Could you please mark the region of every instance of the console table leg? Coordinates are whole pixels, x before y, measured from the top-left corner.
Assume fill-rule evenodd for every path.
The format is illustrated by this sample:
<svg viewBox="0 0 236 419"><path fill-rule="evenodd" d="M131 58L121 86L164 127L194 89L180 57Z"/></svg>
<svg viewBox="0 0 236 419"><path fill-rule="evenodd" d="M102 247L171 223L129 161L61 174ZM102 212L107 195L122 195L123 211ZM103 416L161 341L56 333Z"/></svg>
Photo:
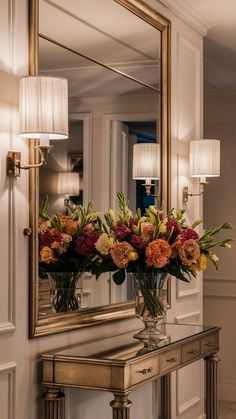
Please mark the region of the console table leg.
<svg viewBox="0 0 236 419"><path fill-rule="evenodd" d="M47 391L43 396L44 401L45 399L45 419L65 419L65 405L64 407L65 396L63 392L62 392L60 388L53 387L49 387L48 386Z"/></svg>
<svg viewBox="0 0 236 419"><path fill-rule="evenodd" d="M171 419L171 385L170 374L166 374L165 376L161 377L161 418L164 419Z"/></svg>
<svg viewBox="0 0 236 419"><path fill-rule="evenodd" d="M130 408L132 405L132 403L128 398L129 393L114 393L114 399L110 404L113 410L113 419L130 419Z"/></svg>
<svg viewBox="0 0 236 419"><path fill-rule="evenodd" d="M209 419L218 419L218 410L217 387L217 371L218 363L220 360L217 354L213 354L208 357L205 358L206 366L206 418Z"/></svg>

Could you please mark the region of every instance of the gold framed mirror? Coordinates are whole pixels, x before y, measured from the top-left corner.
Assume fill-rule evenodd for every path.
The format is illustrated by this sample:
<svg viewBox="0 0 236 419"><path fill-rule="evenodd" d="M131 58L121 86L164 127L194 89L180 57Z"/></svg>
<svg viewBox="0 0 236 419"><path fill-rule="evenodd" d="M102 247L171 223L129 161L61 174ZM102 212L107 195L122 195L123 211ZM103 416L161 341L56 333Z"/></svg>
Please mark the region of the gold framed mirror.
<svg viewBox="0 0 236 419"><path fill-rule="evenodd" d="M122 90L119 96L136 104L139 93L146 97L148 105L146 112L139 118L140 108L124 110L124 106L115 108L110 112L109 103L102 117L102 122L104 142L102 146L92 141L84 142L84 195L85 203L92 198L97 204L96 210L104 210L115 206L115 195L122 186L115 176L120 170L116 165L117 148L111 140L111 133L123 124L131 130L136 130L142 123L142 129L153 128L157 133L161 151L159 191L159 198L168 209L170 201L170 61L170 21L139 0L103 0L107 7L107 13L113 13L111 7L119 7L120 19L123 19L123 39L118 39L116 34L110 32L109 39L120 48L117 54L116 61L126 60L125 64L115 66L109 63L115 58L103 56L104 51L108 50L107 46L98 49L99 37L107 36L108 29L94 24L93 20L86 22L85 16L88 11L84 11L84 15L78 10L76 17L66 1L66 8L63 8L63 1L51 0L29 0L29 75L51 74L56 70L60 76L66 69L59 62L65 60L65 53L69 58L70 66L78 68L77 59L84 62L79 66L86 69L86 75L93 66L97 80L102 81L105 74L110 74L109 95L113 97L114 89L119 85L118 78L123 77ZM96 324L134 316L134 306L132 300L111 299L112 289L108 293L110 298L104 305L99 299L96 304L85 305L83 309L76 312L52 313L48 309L41 311L41 286L38 265L38 231L39 191L39 177L44 173L38 171L30 171L29 188L30 223L31 234L29 238L30 304L29 334L30 338L71 330ZM86 39L87 28L97 31L97 45L75 45L67 40L55 39L52 26L56 25L57 14L73 20L87 26L81 39ZM83 98L87 107L83 108L73 95L76 89L73 83L69 97L72 105L76 102L76 107L70 106L70 120L72 124L82 123L84 132L88 130L87 140L91 137L96 129L90 130L94 115L88 106L89 91L98 92L96 84L90 82L90 86ZM149 63L136 60L140 52L136 42L141 42L149 46L156 34L158 55L153 57L149 50L144 54ZM44 12L40 10L41 2L46 7L53 8L55 13L48 34L44 24L39 24ZM128 43L124 27L133 27L137 30L130 34L130 42L128 46L134 57L131 64L128 57L124 58L125 49ZM103 147L104 155L100 177L99 168L95 169L94 162L97 150ZM72 153L67 151L70 167L82 160L80 150ZM29 148L30 164L34 164L37 160L35 149L35 141L31 140ZM139 22L142 29L139 34L135 22ZM97 106L100 106L101 100L97 92ZM63 51L63 57L59 57L58 50ZM100 14L102 17L101 1L99 1ZM53 69L48 60L58 67ZM159 75L155 74L158 65ZM131 46L132 35L135 38ZM91 17L94 7L90 11ZM99 85L100 92L103 85ZM132 25L128 22L130 17ZM66 33L66 20L64 24ZM59 26L56 33L60 32ZM82 95L80 91L80 103ZM144 75L143 80L140 74Z"/></svg>

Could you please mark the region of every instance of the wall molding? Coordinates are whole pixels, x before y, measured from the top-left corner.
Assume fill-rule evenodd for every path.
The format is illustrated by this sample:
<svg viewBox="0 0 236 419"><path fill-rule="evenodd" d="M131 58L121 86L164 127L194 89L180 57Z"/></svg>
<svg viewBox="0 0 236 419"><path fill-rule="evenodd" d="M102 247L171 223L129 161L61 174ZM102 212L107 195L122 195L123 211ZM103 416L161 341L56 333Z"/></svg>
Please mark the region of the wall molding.
<svg viewBox="0 0 236 419"><path fill-rule="evenodd" d="M230 299L235 299L236 297L236 279L230 277L226 278L220 277L222 278L204 278L204 298L211 298Z"/></svg>
<svg viewBox="0 0 236 419"><path fill-rule="evenodd" d="M197 397L194 397L190 399L186 402L179 406L177 406L177 416L180 415L187 410L200 402L200 400L201 400L199 396L195 396Z"/></svg>
<svg viewBox="0 0 236 419"><path fill-rule="evenodd" d="M204 298L211 298L228 299L236 299L236 294L223 294L211 293L207 292L209 293L204 293Z"/></svg>
<svg viewBox="0 0 236 419"><path fill-rule="evenodd" d="M6 333L10 333L15 331L16 329L15 325L11 322L6 322L4 323L0 323L0 334Z"/></svg>
<svg viewBox="0 0 236 419"><path fill-rule="evenodd" d="M8 411L4 413L7 413L6 419L15 419L16 403L16 363L14 362L8 362L10 363L0 364L0 377L6 376L7 385L8 389L8 404L7 402L8 407Z"/></svg>
<svg viewBox="0 0 236 419"><path fill-rule="evenodd" d="M224 283L229 282L227 283L235 282L236 284L236 278L226 278L220 277L222 278L204 278L204 282L219 283L223 282Z"/></svg>
<svg viewBox="0 0 236 419"><path fill-rule="evenodd" d="M16 241L15 210L15 197L14 191L15 183L13 179L8 179L6 183L8 197L6 205L6 209L8 229L8 259L7 264L8 268L7 289L7 301L8 305L7 310L7 321L0 322L0 334L5 333L10 333L14 332L16 328L15 324L16 318L15 311L16 313L16 274L15 245ZM14 76L15 70L15 66L14 53L16 37L15 31L16 17L16 0L8 0L8 46L9 56L8 58L9 74ZM14 110L10 104L8 112L9 116L8 125L8 149L14 149L15 129L16 123Z"/></svg>
<svg viewBox="0 0 236 419"><path fill-rule="evenodd" d="M175 0L159 0L159 2L163 4L165 6L171 11L186 22L187 23L203 36L206 36L208 30L210 29L212 25L208 22L206 18L195 9L190 5L188 4L186 0L178 0L178 2Z"/></svg>
<svg viewBox="0 0 236 419"><path fill-rule="evenodd" d="M84 193L84 198L85 206L92 198L92 165L88 162L92 162L92 116L91 112L85 113L74 112L69 114L70 121L77 121L82 120L83 122L84 139L83 144L83 149L84 171L83 181Z"/></svg>
<svg viewBox="0 0 236 419"><path fill-rule="evenodd" d="M176 299L179 299L191 296L192 295L199 294L200 292L200 285L196 284L198 285L194 288L189 290L188 289L184 290L181 291L178 285L177 284L176 291Z"/></svg>
<svg viewBox="0 0 236 419"><path fill-rule="evenodd" d="M186 323L189 324L200 324L201 312L199 311L193 311L195 312L190 312L183 314L175 316L175 322L176 324L180 324L184 319L189 319L195 317L197 318L197 323Z"/></svg>

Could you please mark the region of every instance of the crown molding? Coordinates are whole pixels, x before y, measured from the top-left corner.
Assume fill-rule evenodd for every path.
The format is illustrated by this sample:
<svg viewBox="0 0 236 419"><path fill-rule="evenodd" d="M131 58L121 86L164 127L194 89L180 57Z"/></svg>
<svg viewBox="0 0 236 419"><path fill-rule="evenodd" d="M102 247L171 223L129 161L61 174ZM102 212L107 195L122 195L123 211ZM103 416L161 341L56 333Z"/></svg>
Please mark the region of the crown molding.
<svg viewBox="0 0 236 419"><path fill-rule="evenodd" d="M167 7L170 11L174 13L182 19L192 27L203 36L206 36L207 32L211 27L212 26L208 20L187 2L187 0L160 0L158 1Z"/></svg>

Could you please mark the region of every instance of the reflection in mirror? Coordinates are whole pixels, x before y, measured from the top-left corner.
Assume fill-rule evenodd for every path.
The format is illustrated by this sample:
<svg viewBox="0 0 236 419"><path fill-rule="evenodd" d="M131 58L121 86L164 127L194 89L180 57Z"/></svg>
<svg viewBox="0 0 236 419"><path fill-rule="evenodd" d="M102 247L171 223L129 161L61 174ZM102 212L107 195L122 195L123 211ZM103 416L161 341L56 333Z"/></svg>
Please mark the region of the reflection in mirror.
<svg viewBox="0 0 236 419"><path fill-rule="evenodd" d="M161 198L168 188L163 183L162 174L168 172L168 120L167 116L168 104L168 93L167 84L163 85L163 78L167 83L168 75L168 56L169 22L138 1L132 2L124 0L92 0L88 2L73 0L69 2L65 0L39 0L39 25L38 74L65 77L69 82L69 139L58 141L50 156L48 165L39 169L39 205L48 199L50 217L57 213L66 214L68 210L75 210L80 205L86 206L91 199L97 206L93 209L104 212L110 207L118 211L116 195L121 190L127 196L133 213L139 207L143 213L144 208L157 203L155 196L147 196L142 179L133 179L133 145L143 143L160 145L160 177L153 180L152 194ZM115 286L109 274L103 274L97 281L88 273L84 273L77 283L78 306L81 322L98 321L111 314L110 319L115 317L115 303L123 303L132 298L130 284L125 282L123 286ZM49 275L39 273L36 280L38 285L32 289L36 294L34 302L36 309L34 328L38 321L41 328L38 333L44 334L48 323L58 331L66 327L66 317L52 310ZM133 313L131 305L116 304L121 316L126 314L125 307ZM70 328L78 327L80 320L71 317ZM105 188L106 200L102 201L101 194ZM106 185L103 185L105 172Z"/></svg>
<svg viewBox="0 0 236 419"><path fill-rule="evenodd" d="M160 79L159 74L161 37L155 28L116 2L109 0L72 1L62 0L40 0L39 31L42 35L50 38L79 53L81 57L80 59L73 54L65 56L64 49L56 50L45 45L41 59L41 67L53 70L59 68L76 69L80 68L84 73L93 65L93 61L97 61L151 85L160 89ZM83 56L90 58L85 67ZM96 95L96 91L91 91L92 95ZM77 90L81 88L78 84Z"/></svg>
<svg viewBox="0 0 236 419"><path fill-rule="evenodd" d="M107 134L110 140L111 163L110 167L111 185L111 207L118 210L116 199L117 192L123 191L128 198L133 212L139 207L144 214L144 208L155 203L154 198L146 195L142 180L134 180L132 175L133 149L134 144L144 143L149 144L158 142L160 137L159 116L159 92L141 84L137 80L132 80L96 64L91 65L88 59L82 59L79 55L77 65L74 69L62 68L49 69L41 64L44 51L50 49L52 56L56 56L56 52L63 48L41 39L39 51L39 74L54 74L69 78L69 99L71 99L70 108L74 107L72 100L86 101L86 106L83 111L93 112L94 100L100 100L99 114L103 115L106 111L102 105L109 97L112 101L113 106L117 104L121 107L131 101L128 112L120 114L119 118L115 115L110 115L108 124L109 130ZM86 184L83 180L85 166L91 164L88 157L84 153L84 142L91 134L86 132L83 119L77 114L77 121L69 117L69 139L58 142L55 146L47 166L40 168L39 179L40 203L48 196L50 216L56 213L66 213L68 209L74 210L81 204L87 204L83 197L83 190ZM110 275L102 275L97 282L88 274L83 276L77 282L80 304L80 309L125 301L132 296L130 285L126 282L121 286L116 286L111 279ZM42 313L50 312L50 286L48 278L44 276L40 279L41 288L44 292L40 299L44 304L39 307ZM67 56L74 55L72 52L64 51L64 59L67 60ZM134 108L133 97L137 103ZM157 180L154 189L158 189ZM104 135L101 131L100 135Z"/></svg>

